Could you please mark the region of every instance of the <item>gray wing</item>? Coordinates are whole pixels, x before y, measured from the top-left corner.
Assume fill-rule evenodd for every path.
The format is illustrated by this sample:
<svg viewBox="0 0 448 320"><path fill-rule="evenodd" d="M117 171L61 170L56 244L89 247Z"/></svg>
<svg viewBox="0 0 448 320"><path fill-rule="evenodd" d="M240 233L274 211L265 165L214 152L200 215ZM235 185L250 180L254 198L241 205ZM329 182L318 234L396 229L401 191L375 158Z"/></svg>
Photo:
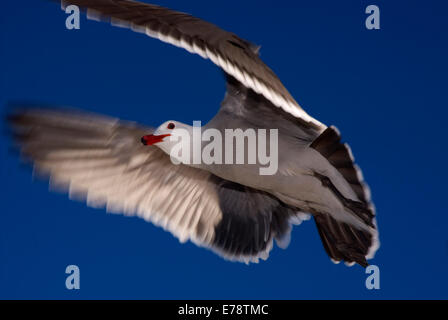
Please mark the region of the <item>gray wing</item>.
<svg viewBox="0 0 448 320"><path fill-rule="evenodd" d="M349 146L341 141L341 137L338 130L333 125L322 132L301 122L296 118L281 110L274 110L271 102L231 77L227 77L227 93L219 112L211 122L211 126L222 124L235 123L240 124L239 119L243 119L245 125L257 128L277 128L284 142L289 140L287 146L306 153L310 148L315 150L328 161L326 169L333 168L335 174L330 178L324 175L319 175L322 184L331 189L334 194L344 205L351 214L361 219L365 225L371 227L370 231L360 230L346 223L337 220L327 214L308 208L300 208L303 210L312 212L324 247L333 262L338 262L344 260L347 265L351 265L355 262L363 266L368 266L367 259L372 259L379 247L378 231L374 207L370 197L370 190L363 178L361 170L355 163L353 155ZM350 188L355 197L354 201L345 198L339 190ZM283 148L279 156L291 157L287 149ZM323 168L315 168L309 167L308 169L318 170ZM325 174L329 175L330 170Z"/></svg>
<svg viewBox="0 0 448 320"><path fill-rule="evenodd" d="M271 69L264 64L258 55L258 48L252 44L230 32L225 31L212 24L184 13L174 11L155 5L126 0L63 0L63 9L68 5L76 5L87 11L88 18L96 20L109 21L115 26L126 27L149 36L185 49L192 53L198 54L202 57L210 60L247 87L262 95L276 106L282 109L314 127L325 129L325 125L310 116L301 108Z"/></svg>
<svg viewBox="0 0 448 320"><path fill-rule="evenodd" d="M290 140L291 144L304 147L309 145L323 132L323 128L310 125L300 119L281 109L276 108L272 102L253 90L245 86L235 78L227 75L227 88L225 97L221 104L220 110L210 122L207 126L214 127L231 126L239 121L237 126L242 125L249 128L277 129L279 135L284 140Z"/></svg>
<svg viewBox="0 0 448 320"><path fill-rule="evenodd" d="M33 162L36 175L50 176L50 183L52 187L69 193L70 198L86 201L89 206L97 208L105 207L108 212L135 215L164 228L183 242L189 240L200 246L210 248L227 259L255 263L260 258L267 258L274 238L281 240L287 239L290 231L290 223L305 218L273 197L265 193L223 180L205 171L183 165L174 165L167 154L156 147L143 146L140 141L142 136L152 132L151 128L142 127L135 123L93 114L70 110L28 108L16 110L9 118L14 138L24 157Z"/></svg>

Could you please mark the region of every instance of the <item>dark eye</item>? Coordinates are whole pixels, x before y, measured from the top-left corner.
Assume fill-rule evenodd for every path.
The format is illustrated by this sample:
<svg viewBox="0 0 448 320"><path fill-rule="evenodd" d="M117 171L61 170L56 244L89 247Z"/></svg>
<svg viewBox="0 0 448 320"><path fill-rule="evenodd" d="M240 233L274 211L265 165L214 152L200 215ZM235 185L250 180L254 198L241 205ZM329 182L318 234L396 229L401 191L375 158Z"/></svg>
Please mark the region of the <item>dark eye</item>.
<svg viewBox="0 0 448 320"><path fill-rule="evenodd" d="M173 123L169 123L167 126L168 129L174 129L175 128L175 124Z"/></svg>

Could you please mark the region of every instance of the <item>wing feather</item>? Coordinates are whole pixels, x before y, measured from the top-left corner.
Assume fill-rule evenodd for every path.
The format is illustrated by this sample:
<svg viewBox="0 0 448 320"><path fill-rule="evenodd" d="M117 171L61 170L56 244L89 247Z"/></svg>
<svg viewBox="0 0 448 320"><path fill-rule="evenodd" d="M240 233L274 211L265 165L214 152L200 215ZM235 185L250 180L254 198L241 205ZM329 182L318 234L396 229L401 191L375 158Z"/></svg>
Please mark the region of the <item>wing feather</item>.
<svg viewBox="0 0 448 320"><path fill-rule="evenodd" d="M50 176L50 184L57 189L64 188L72 199L83 198L90 207L105 207L108 212L120 213L139 216L171 232L182 241L190 240L199 245L207 247L211 245L211 237L202 240L197 231L197 225L189 220L200 221L195 216L206 216L204 225L209 235L214 235L214 228L219 222L222 216L214 184L209 180L210 174L205 171L181 165L173 165L168 156L156 147L144 147L140 141L141 136L153 132L151 128L140 127L134 123L121 122L116 119L73 111L69 112L59 110L29 109L18 112L11 119L15 135L24 156L32 160L37 174ZM187 217L181 207L195 202L194 210L190 210Z"/></svg>
<svg viewBox="0 0 448 320"><path fill-rule="evenodd" d="M140 141L141 136L153 132L151 128L142 127L136 124L102 116L74 111L32 108L17 110L10 119L13 134L24 156L34 162L35 173L50 177L50 188L68 192L70 199L81 200L95 208L105 208L108 212L140 217L170 232L182 242L189 240L200 246L209 248L228 259L247 262L256 262L260 258L266 259L272 247L273 238L282 239L291 229L283 227L294 214L293 210L285 211L278 199L259 191L220 179L206 171L182 165L173 165L169 156L158 148L143 146Z"/></svg>
<svg viewBox="0 0 448 320"><path fill-rule="evenodd" d="M323 129L327 127L307 114L298 104L272 70L263 63L258 54L258 47L243 39L212 24L185 13L178 12L152 4L127 0L63 0L62 5L63 9L68 5L75 5L87 11L87 17L93 20L110 22L112 25L127 28L184 49L189 52L210 60L244 85L269 100L278 107L307 123L316 129Z"/></svg>

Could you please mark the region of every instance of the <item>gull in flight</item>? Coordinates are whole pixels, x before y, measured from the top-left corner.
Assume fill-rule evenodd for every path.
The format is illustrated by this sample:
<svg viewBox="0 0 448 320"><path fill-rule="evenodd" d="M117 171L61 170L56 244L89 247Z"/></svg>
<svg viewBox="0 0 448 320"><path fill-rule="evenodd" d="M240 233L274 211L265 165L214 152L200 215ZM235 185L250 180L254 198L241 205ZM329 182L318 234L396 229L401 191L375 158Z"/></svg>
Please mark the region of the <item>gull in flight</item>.
<svg viewBox="0 0 448 320"><path fill-rule="evenodd" d="M75 5L87 13L88 18L127 28L177 46L211 61L221 68L226 78L227 91L218 112L203 128L212 128L223 134L228 129L277 129L278 169L273 175L259 175L260 164L174 164L170 156L174 144L167 138L177 129L184 129L190 135L193 127L176 121L167 121L155 129L142 125L105 116L72 110L31 107L16 108L8 118L14 140L24 156L34 163L35 173L49 177L51 186L66 190L71 198L84 200L91 207L105 207L107 211L138 216L170 232L182 242L189 240L199 246L209 248L226 259L248 263L267 258L275 240L280 247L288 246L292 225L313 218L326 253L336 263L343 261L348 265L358 264L366 267L378 248L379 241L374 207L370 198L370 192L347 144L341 142L340 132L333 126L328 127L306 113L294 99L271 69L264 64L258 55L259 47L210 23L186 14L150 4L127 0L64 0L61 6Z"/></svg>

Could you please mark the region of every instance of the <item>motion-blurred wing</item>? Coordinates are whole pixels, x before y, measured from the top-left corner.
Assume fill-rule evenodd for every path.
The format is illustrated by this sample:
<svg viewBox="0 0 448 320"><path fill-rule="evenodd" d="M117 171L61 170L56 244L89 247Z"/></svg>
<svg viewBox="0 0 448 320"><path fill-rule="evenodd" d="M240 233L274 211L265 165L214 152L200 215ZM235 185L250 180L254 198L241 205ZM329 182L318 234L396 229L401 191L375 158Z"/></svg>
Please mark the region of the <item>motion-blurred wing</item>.
<svg viewBox="0 0 448 320"><path fill-rule="evenodd" d="M11 115L10 122L15 139L25 157L33 161L36 173L50 177L51 186L60 190L67 191L72 199L84 200L92 207L106 207L106 211L139 216L169 231L183 242L189 240L200 246L208 247L229 259L247 262L267 258L274 237L280 240L287 238L290 230L290 218L297 219L295 212L268 194L223 180L205 171L183 165L173 165L169 156L155 146L149 147L141 144L140 138L153 130L136 124L93 114L79 112L32 108L20 110Z"/></svg>
<svg viewBox="0 0 448 320"><path fill-rule="evenodd" d="M223 30L212 24L187 14L174 11L155 5L127 0L66 0L62 1L64 9L68 5L76 5L87 11L88 19L110 21L113 25L130 28L134 31L147 34L149 36L185 49L191 53L195 53L206 59L210 60L247 87L262 95L276 106L279 107L317 129L325 129L324 125L310 116L301 108L271 69L264 64L258 55L258 47L240 38L234 34Z"/></svg>

